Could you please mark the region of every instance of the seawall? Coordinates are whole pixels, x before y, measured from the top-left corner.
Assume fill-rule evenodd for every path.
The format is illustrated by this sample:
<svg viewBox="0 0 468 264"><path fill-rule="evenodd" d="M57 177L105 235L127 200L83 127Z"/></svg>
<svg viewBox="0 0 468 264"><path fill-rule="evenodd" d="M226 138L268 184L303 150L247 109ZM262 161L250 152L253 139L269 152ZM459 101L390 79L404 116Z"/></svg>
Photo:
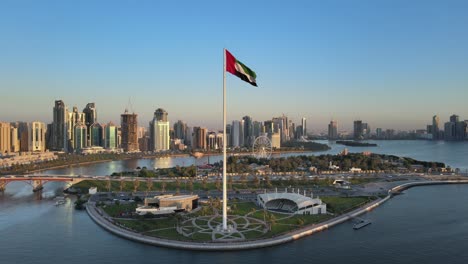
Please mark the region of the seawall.
<svg viewBox="0 0 468 264"><path fill-rule="evenodd" d="M121 237L139 242L153 245L179 249L191 250L214 251L228 251L253 249L274 246L293 241L327 229L370 211L389 200L394 194L415 186L450 184L467 184L468 180L456 180L454 181L427 181L406 183L395 187L389 190L387 196L367 204L357 209L345 214L315 225L307 226L276 237L242 242L210 242L202 243L171 240L164 239L142 235L119 227L113 224L100 213L93 202L88 201L86 209L91 219L103 228L112 233Z"/></svg>

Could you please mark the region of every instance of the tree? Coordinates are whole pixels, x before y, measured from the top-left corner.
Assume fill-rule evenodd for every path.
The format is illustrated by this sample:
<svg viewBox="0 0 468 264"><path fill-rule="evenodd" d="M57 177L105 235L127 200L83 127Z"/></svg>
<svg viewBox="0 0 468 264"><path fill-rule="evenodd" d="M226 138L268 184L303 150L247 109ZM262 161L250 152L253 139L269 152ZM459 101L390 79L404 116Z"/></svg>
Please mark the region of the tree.
<svg viewBox="0 0 468 264"><path fill-rule="evenodd" d="M106 186L109 193L111 190L111 181L110 176L107 181L107 182Z"/></svg>
<svg viewBox="0 0 468 264"><path fill-rule="evenodd" d="M298 218L297 220L297 224L301 226L304 225L304 220L302 218Z"/></svg>
<svg viewBox="0 0 468 264"><path fill-rule="evenodd" d="M193 180L191 177L189 181L189 186L188 187L190 192L193 193L194 186L193 181Z"/></svg>
<svg viewBox="0 0 468 264"><path fill-rule="evenodd" d="M228 181L229 189L232 190L233 186L233 182L232 175L228 176Z"/></svg>
<svg viewBox="0 0 468 264"><path fill-rule="evenodd" d="M246 188L247 186L247 176L243 174L240 176L240 179L242 183L243 188Z"/></svg>
<svg viewBox="0 0 468 264"><path fill-rule="evenodd" d="M147 193L151 191L153 187L153 183L151 179L149 177L146 182L147 192Z"/></svg>
<svg viewBox="0 0 468 264"><path fill-rule="evenodd" d="M208 179L204 178L202 180L202 186L203 190L205 190L206 192L207 188L207 180Z"/></svg>
<svg viewBox="0 0 468 264"><path fill-rule="evenodd" d="M253 180L252 180L255 187L258 188L260 183L260 182L259 178L255 175L253 176Z"/></svg>
<svg viewBox="0 0 468 264"><path fill-rule="evenodd" d="M267 188L271 188L272 186L271 181L269 175L266 175L265 178L265 183L267 187Z"/></svg>
<svg viewBox="0 0 468 264"><path fill-rule="evenodd" d="M138 179L135 179L133 183L134 185L134 192L137 192L138 188L139 188L140 182Z"/></svg>
<svg viewBox="0 0 468 264"><path fill-rule="evenodd" d="M120 191L122 192L124 188L125 182L122 178L120 181Z"/></svg>
<svg viewBox="0 0 468 264"><path fill-rule="evenodd" d="M180 188L181 184L179 177L178 179L177 177L175 182L176 184L176 188Z"/></svg>
<svg viewBox="0 0 468 264"><path fill-rule="evenodd" d="M216 177L215 186L218 191L221 191L221 186L219 176L217 179Z"/></svg>
<svg viewBox="0 0 468 264"><path fill-rule="evenodd" d="M268 220L270 224L270 231L275 224L276 226L276 218L274 214L269 213L268 216L269 219Z"/></svg>

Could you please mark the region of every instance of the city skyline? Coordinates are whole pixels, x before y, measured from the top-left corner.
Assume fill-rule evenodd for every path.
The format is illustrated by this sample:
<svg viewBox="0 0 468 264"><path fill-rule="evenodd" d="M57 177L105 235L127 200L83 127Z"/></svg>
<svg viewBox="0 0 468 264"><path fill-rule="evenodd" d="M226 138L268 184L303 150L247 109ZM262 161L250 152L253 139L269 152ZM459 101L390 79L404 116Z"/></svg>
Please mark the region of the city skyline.
<svg viewBox="0 0 468 264"><path fill-rule="evenodd" d="M317 127L314 122L311 128L309 124L310 121L304 115L301 117L293 117L289 116L283 112L282 114L271 114L264 119L260 119L248 113L244 116L249 116L252 120L261 122L270 121L281 115L285 116L298 127L302 128L302 121L306 126L307 134L325 134L328 132L330 121L337 123L337 132L347 132L353 135L354 125L354 121L367 121L371 126L370 133L375 133L376 128L385 129L390 129L398 131L413 131L425 129L432 122L430 116L421 122L421 126L418 126L419 122L408 129L398 129L397 127L385 126L378 126L379 122L371 122L359 118L353 119L348 123L344 123L340 120L335 118L329 119L324 126ZM83 111L87 111L91 104L94 112L92 118L96 123L103 124L111 123L116 124L120 123L121 113L127 111L138 115L140 122L139 127L147 127L146 123L151 123L154 118L154 109L149 120L142 120L141 116L146 116L148 113L139 113L130 109L133 109L131 103L127 103L127 105L122 112L117 114L118 118L110 120L103 120L99 104L87 102ZM197 126L206 128L211 131L221 131L223 125L211 127L201 120L195 120L191 122L181 118L175 117L170 118L171 122L182 121L187 125L192 126ZM11 123L20 122L42 122L46 124L50 124L53 123L54 117L54 110L51 115L49 110L49 122L45 119L34 119L16 120L0 119L1 122L7 122ZM54 101L64 104L70 115L74 111L79 111L80 106L72 105L67 104L64 100L58 99ZM435 114L435 116L441 117L442 125L445 121L449 121L453 115L460 116L458 113L452 113L446 117ZM228 118L228 122L243 120L243 117L234 117L231 119ZM464 121L468 120L468 117L461 116L459 121ZM99 112L100 120L97 119L97 112ZM53 105L48 107L55 109ZM90 122L87 126L93 125ZM307 123L303 120L308 120ZM88 136L88 140L90 140L89 135ZM85 113L79 113L83 115Z"/></svg>
<svg viewBox="0 0 468 264"><path fill-rule="evenodd" d="M222 48L226 47L258 73L258 89L228 77L228 121L248 114L259 121L284 113L298 122L301 117L307 118L309 131L325 131L330 120L335 119L347 130L351 130L353 120L360 119L379 127L407 130L424 127L429 117L437 113L444 120L454 113L468 117L463 99L468 95L466 73L468 66L466 15L467 3L452 1L443 3L432 1L417 2L395 1L377 4L367 1L356 3L329 2L321 3L297 2L286 7L276 3L249 3L249 9L217 3L186 3L182 8L179 4L142 2L137 5L112 2L68 4L48 1L24 6L15 2L0 3L0 32L7 41L0 43L0 86L3 90L0 119L9 122L20 120L50 122L50 102L60 98L68 104L82 106L94 101L100 108L100 119L119 123L119 115L131 99L134 110L142 120L151 120L154 109L159 104L170 111L173 118L215 129L222 127L221 103L222 89ZM450 100L450 104L441 102L441 93ZM236 19L235 13L243 13L243 20ZM22 111L14 111L19 104L23 106Z"/></svg>

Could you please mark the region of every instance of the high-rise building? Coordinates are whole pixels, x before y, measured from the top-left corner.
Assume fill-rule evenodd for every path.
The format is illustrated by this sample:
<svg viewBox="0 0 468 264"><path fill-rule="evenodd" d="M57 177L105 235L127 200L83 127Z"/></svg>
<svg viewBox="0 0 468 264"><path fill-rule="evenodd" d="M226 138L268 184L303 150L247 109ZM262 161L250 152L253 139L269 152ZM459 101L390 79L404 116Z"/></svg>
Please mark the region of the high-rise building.
<svg viewBox="0 0 468 264"><path fill-rule="evenodd" d="M240 120L239 123L239 145L240 147L244 147L245 145L245 135L244 137L245 131L244 133L245 126L245 122L244 120Z"/></svg>
<svg viewBox="0 0 468 264"><path fill-rule="evenodd" d="M456 129L455 127L456 123L452 122L446 122L444 125L444 139L447 140L451 141L456 139Z"/></svg>
<svg viewBox="0 0 468 264"><path fill-rule="evenodd" d="M90 146L98 146L105 147L105 138L104 127L100 124L96 122L90 126L91 132L87 134L89 134L91 135L90 142Z"/></svg>
<svg viewBox="0 0 468 264"><path fill-rule="evenodd" d="M49 123L51 124L47 124L46 133L46 149L51 150L49 149L53 149L53 134L52 136L53 130L53 123Z"/></svg>
<svg viewBox="0 0 468 264"><path fill-rule="evenodd" d="M132 114L128 113L128 110L125 110L124 114L121 115L121 141L122 149L126 152L130 152L137 151L139 150L137 132L138 129L137 114Z"/></svg>
<svg viewBox="0 0 468 264"><path fill-rule="evenodd" d="M2 122L0 122L0 154L3 154L10 153L11 149L11 128L10 123Z"/></svg>
<svg viewBox="0 0 468 264"><path fill-rule="evenodd" d="M427 125L426 128L426 133L431 135L432 137L432 132L433 128L432 127L434 126L430 125Z"/></svg>
<svg viewBox="0 0 468 264"><path fill-rule="evenodd" d="M60 151L66 151L68 142L67 139L67 119L68 111L63 101L61 100L56 100L53 110L53 119L51 136L52 138L52 149ZM19 132L21 136L21 132L19 131Z"/></svg>
<svg viewBox="0 0 468 264"><path fill-rule="evenodd" d="M232 141L231 130L231 124L227 124L226 127L226 140L227 144L226 147L232 147L232 143L231 139ZM222 133L221 136L222 138Z"/></svg>
<svg viewBox="0 0 468 264"><path fill-rule="evenodd" d="M31 151L30 146L30 132L31 134L30 124L26 122L17 122L18 132L20 144L20 152L27 152Z"/></svg>
<svg viewBox="0 0 468 264"><path fill-rule="evenodd" d="M280 132L275 132L277 133L272 133L270 136L271 144L273 149L279 149L281 146L281 137Z"/></svg>
<svg viewBox="0 0 468 264"><path fill-rule="evenodd" d="M454 114L455 115L450 116L450 122L456 123L459 122L459 116Z"/></svg>
<svg viewBox="0 0 468 264"><path fill-rule="evenodd" d="M234 121L232 121L231 130L231 134L230 132L231 138L231 143L233 148L240 147L240 122L236 120Z"/></svg>
<svg viewBox="0 0 468 264"><path fill-rule="evenodd" d="M85 125L86 120L85 119L85 114L81 112L79 112L77 107L73 107L73 108L72 112L68 112L67 125L68 145L68 150L74 150L76 143L74 142L75 138L75 127L79 122L80 124L81 125ZM88 139L88 135L86 135L86 142L85 146L87 146Z"/></svg>
<svg viewBox="0 0 468 264"><path fill-rule="evenodd" d="M457 121L455 124L455 134L456 140L465 140L467 133L466 135L467 123L464 121Z"/></svg>
<svg viewBox="0 0 468 264"><path fill-rule="evenodd" d="M274 127L274 132L277 133L279 132L281 137L281 141L282 143L290 140L289 136L288 125L288 119L284 114L280 117L277 117L272 119L272 120Z"/></svg>
<svg viewBox="0 0 468 264"><path fill-rule="evenodd" d="M74 128L73 137L74 135L73 144L73 148L74 152L78 152L82 150L84 148L88 146L87 143L88 142L87 137L87 128L85 124L80 121L78 121L75 126Z"/></svg>
<svg viewBox="0 0 468 264"><path fill-rule="evenodd" d="M11 152L19 152L20 150L20 144L18 134L18 128L12 124L10 124L10 128L11 134L10 138L11 140Z"/></svg>
<svg viewBox="0 0 468 264"><path fill-rule="evenodd" d="M169 150L170 146L170 138L169 133L170 127L167 118L168 113L164 109L159 108L155 111L153 120L150 123L150 151L164 151Z"/></svg>
<svg viewBox="0 0 468 264"><path fill-rule="evenodd" d="M222 149L223 147L223 131L220 131L220 132L216 134L216 149Z"/></svg>
<svg viewBox="0 0 468 264"><path fill-rule="evenodd" d="M376 135L377 139L383 139L384 137L382 128L377 128L376 131Z"/></svg>
<svg viewBox="0 0 468 264"><path fill-rule="evenodd" d="M216 132L208 132L207 137L207 141L208 149L214 150L219 148L218 147L216 143Z"/></svg>
<svg viewBox="0 0 468 264"><path fill-rule="evenodd" d="M364 137L364 129L363 125L362 120L358 120L354 121L354 131L353 135L354 139L363 139Z"/></svg>
<svg viewBox="0 0 468 264"><path fill-rule="evenodd" d="M117 140L117 129L115 125L111 122L105 126L105 147L109 149L114 149L118 147Z"/></svg>
<svg viewBox="0 0 468 264"><path fill-rule="evenodd" d="M145 127L138 127L138 134L137 136L139 139L144 137L147 136L147 128Z"/></svg>
<svg viewBox="0 0 468 264"><path fill-rule="evenodd" d="M303 134L302 126L300 125L296 127L295 128L294 138L296 138L294 139L301 140L303 136L302 132Z"/></svg>
<svg viewBox="0 0 468 264"><path fill-rule="evenodd" d="M83 113L85 117L85 124L87 128L87 135L88 145L92 145L91 143L92 133L91 135L92 131L91 126L95 123L97 122L97 113L95 105L95 103L88 103L84 109L83 108Z"/></svg>
<svg viewBox="0 0 468 264"><path fill-rule="evenodd" d="M265 133L262 130L262 123L257 121L254 121L253 124L253 134L254 138L260 137L259 136L263 133Z"/></svg>
<svg viewBox="0 0 468 264"><path fill-rule="evenodd" d="M440 129L439 125L440 121L439 117L436 115L434 115L432 119L432 139L435 140L439 140L440 138Z"/></svg>
<svg viewBox="0 0 468 264"><path fill-rule="evenodd" d="M299 133L296 130L296 126L295 123L292 122L292 120L289 120L288 128L289 134L289 139L291 139L298 138L298 133L299 134L301 139L303 135L302 133L303 133L301 126L300 126L297 128L301 130L300 131Z"/></svg>
<svg viewBox="0 0 468 264"><path fill-rule="evenodd" d="M444 126L444 139L447 140L453 141L454 140L464 140L466 137L466 123L463 121L459 122L459 116L454 114L454 115L450 116L450 121L445 123Z"/></svg>
<svg viewBox="0 0 468 264"><path fill-rule="evenodd" d="M192 148L195 149L207 149L207 144L206 142L208 130L205 128L197 127L193 127L193 131Z"/></svg>
<svg viewBox="0 0 468 264"><path fill-rule="evenodd" d="M272 120L266 120L268 121L264 121L264 131L262 131L262 132L270 134L274 133L275 127L274 129L274 124Z"/></svg>
<svg viewBox="0 0 468 264"><path fill-rule="evenodd" d="M368 139L369 137L370 139L371 133L371 128L369 124L367 123L362 123L363 132L364 138Z"/></svg>
<svg viewBox="0 0 468 264"><path fill-rule="evenodd" d="M244 116L242 119L244 123L244 128L243 130L244 134L243 136L244 142L243 146L250 148L253 144L254 140L254 135L253 122L251 117L249 116Z"/></svg>
<svg viewBox="0 0 468 264"><path fill-rule="evenodd" d="M332 119L328 126L328 139L330 140L334 140L338 138L338 134L337 121L333 120Z"/></svg>
<svg viewBox="0 0 468 264"><path fill-rule="evenodd" d="M168 114L164 109L160 108L159 108L155 111L154 116L158 121L168 121L167 117L168 115Z"/></svg>
<svg viewBox="0 0 468 264"><path fill-rule="evenodd" d="M302 131L302 135L306 138L307 138L307 128L306 119L304 116L301 120Z"/></svg>
<svg viewBox="0 0 468 264"><path fill-rule="evenodd" d="M29 149L30 151L39 152L44 152L46 149L46 133L47 127L45 123L40 122L36 121L37 122L32 122L30 126L29 139L28 138L29 144Z"/></svg>
<svg viewBox="0 0 468 264"><path fill-rule="evenodd" d="M193 131L192 127L186 126L185 133L185 135L184 144L188 146L192 146L193 132Z"/></svg>
<svg viewBox="0 0 468 264"><path fill-rule="evenodd" d="M186 123L180 120L178 120L174 125L174 134L176 139L181 139L185 144L186 134L186 127L187 127Z"/></svg>

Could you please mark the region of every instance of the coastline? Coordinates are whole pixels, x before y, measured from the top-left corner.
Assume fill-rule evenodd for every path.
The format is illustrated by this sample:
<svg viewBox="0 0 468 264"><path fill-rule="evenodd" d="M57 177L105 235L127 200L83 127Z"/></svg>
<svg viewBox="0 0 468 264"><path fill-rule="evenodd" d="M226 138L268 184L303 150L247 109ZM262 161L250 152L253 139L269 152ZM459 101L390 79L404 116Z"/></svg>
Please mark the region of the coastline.
<svg viewBox="0 0 468 264"><path fill-rule="evenodd" d="M153 155L146 155L138 157L127 157L116 159L109 159L93 161L89 161L69 164L61 165L54 166L46 168L32 170L23 174L29 174L49 170L59 169L63 168L95 164L121 160L142 159L150 159L169 158L190 157L191 155L187 153L179 153L175 154L159 155L161 154ZM273 151L272 154L295 153L305 153L318 152L323 150L312 151L314 150L289 150L287 151ZM251 155L251 152L228 152L228 156L246 156ZM204 153L203 157L206 156L218 156L223 154L221 153L214 153ZM196 159L195 157L192 158Z"/></svg>
<svg viewBox="0 0 468 264"><path fill-rule="evenodd" d="M293 241L327 229L370 211L381 205L390 199L396 194L407 189L418 186L450 184L468 184L468 180L448 180L444 181L434 181L412 182L402 184L390 189L387 196L374 201L367 204L348 213L333 218L321 223L304 227L276 237L242 242L221 243L213 242L209 242L201 243L162 239L143 235L118 227L110 222L98 211L93 202L89 201L86 210L91 219L97 224L108 231L118 236L134 241L152 245L180 249L206 251L229 251L253 249L274 246Z"/></svg>
<svg viewBox="0 0 468 264"><path fill-rule="evenodd" d="M93 161L89 161L78 163L74 163L67 165L60 165L42 169L40 169L29 171L26 173L24 174L29 174L43 171L50 170L58 169L63 168L79 166L84 165L88 165L100 163L107 162L115 161L114 160L108 159L106 160Z"/></svg>

